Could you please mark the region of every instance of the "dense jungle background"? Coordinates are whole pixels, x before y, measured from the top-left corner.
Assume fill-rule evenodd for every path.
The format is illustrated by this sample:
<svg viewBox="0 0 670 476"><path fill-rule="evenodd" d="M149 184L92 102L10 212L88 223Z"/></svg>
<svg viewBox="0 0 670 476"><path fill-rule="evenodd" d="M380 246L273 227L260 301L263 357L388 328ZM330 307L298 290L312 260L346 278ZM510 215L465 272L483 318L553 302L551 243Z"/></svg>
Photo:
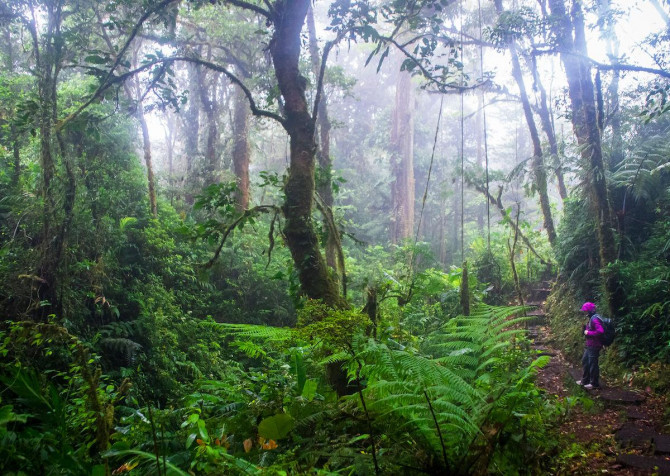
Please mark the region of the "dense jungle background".
<svg viewBox="0 0 670 476"><path fill-rule="evenodd" d="M534 351L525 329L533 319L534 288L552 289L546 303L556 346L578 365L583 345L581 303L590 300L616 324L616 341L601 358L605 380L663 395L670 389L670 8L668 0L337 0L330 3L305 0L5 0L0 7L0 472L7 475L428 474L565 474L581 448L557 428L576 408L593 404L586 394L562 398L536 385L535 375L551 358Z"/></svg>

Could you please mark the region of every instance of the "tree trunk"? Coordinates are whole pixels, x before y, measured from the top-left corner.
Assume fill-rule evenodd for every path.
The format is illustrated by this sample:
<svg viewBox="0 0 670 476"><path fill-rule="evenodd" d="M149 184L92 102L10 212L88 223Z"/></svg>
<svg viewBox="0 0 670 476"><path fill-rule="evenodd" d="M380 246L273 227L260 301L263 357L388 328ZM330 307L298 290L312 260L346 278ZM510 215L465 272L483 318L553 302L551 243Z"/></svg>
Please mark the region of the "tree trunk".
<svg viewBox="0 0 670 476"><path fill-rule="evenodd" d="M459 232L461 220L460 219L460 198L461 194L460 190L461 186L460 182L454 179L454 183L456 183L451 202L451 211L452 209L451 223L449 235L448 259L446 264L453 265L458 262L457 258L459 247Z"/></svg>
<svg viewBox="0 0 670 476"><path fill-rule="evenodd" d="M150 209L153 218L157 218L157 202L155 186L155 181L153 169L150 137L144 113L142 103L140 99L137 104L136 117L137 117L141 127L143 142L143 151L144 159L147 170L148 189Z"/></svg>
<svg viewBox="0 0 670 476"><path fill-rule="evenodd" d="M529 99L527 94L514 38L510 37L508 40L508 49L511 55L513 76L519 88L522 105L525 117L529 130L533 146L532 167L541 208L544 220L544 225L551 247L555 246L556 240L556 236L547 189L547 180L545 167L543 159L541 143ZM496 9L499 16L502 12L502 0L495 0Z"/></svg>
<svg viewBox="0 0 670 476"><path fill-rule="evenodd" d="M485 145L483 140L484 134L483 128L484 128L483 114L485 105L484 102L484 93L481 88L477 95L478 102L478 106L476 114L475 137L476 139L476 150L477 164L479 168L487 172L485 169L487 166L484 147ZM479 208L479 212L477 215L477 226L480 234L484 234L484 219L487 218L487 202L484 202ZM480 71L480 77L483 77L483 72Z"/></svg>
<svg viewBox="0 0 670 476"><path fill-rule="evenodd" d="M233 147L232 158L234 171L238 186L237 199L237 206L240 211L247 209L249 207L250 195L249 169L250 161L250 148L248 140L249 128L250 109L245 95L241 88L234 86L235 88L233 103L234 112L233 117Z"/></svg>
<svg viewBox="0 0 670 476"><path fill-rule="evenodd" d="M189 64L187 68L189 94L188 105L184 112L183 126L184 136L184 153L186 161L184 183L187 189L185 196L187 203L193 204L193 196L190 189L194 180L194 165L199 153L200 105L198 94L198 87L199 89L197 70L201 66Z"/></svg>
<svg viewBox="0 0 670 476"><path fill-rule="evenodd" d="M571 107L573 128L581 151L581 155L588 168L588 176L589 190L596 213L596 227L599 244L600 263L610 315L615 316L619 313L624 301L622 290L618 283L618 277L615 271L607 265L616 262L616 251L612 217L606 180L606 169L603 161L600 132L598 125L593 82L591 78L590 63L584 59L587 55L583 16L580 3L576 1L569 16L566 11L563 0L549 0L552 16L556 18L554 28L567 78Z"/></svg>
<svg viewBox="0 0 670 476"><path fill-rule="evenodd" d="M275 30L270 45L270 50L280 91L284 100L285 127L290 137L290 166L285 191L285 201L283 209L286 220L284 234L299 276L302 290L309 298L323 300L327 305L337 308L346 307L346 301L340 296L338 284L331 277L319 246L319 242L312 219L313 200L315 188L315 163L316 145L314 137L314 122L309 112L305 93L306 79L300 75L299 65L301 42L301 32L309 4L309 0L296 0L282 4L274 19Z"/></svg>
<svg viewBox="0 0 670 476"><path fill-rule="evenodd" d="M609 169L614 170L624 158L623 153L623 143L621 127L621 115L619 109L619 95L618 91L619 87L620 71L614 69L612 72L612 79L608 88L608 109L611 128L611 148L609 164ZM598 0L600 22L599 23L601 32L604 37L606 45L606 51L611 63L615 65L619 63L619 42L612 24L611 13L611 0Z"/></svg>
<svg viewBox="0 0 670 476"><path fill-rule="evenodd" d="M533 75L534 83L540 93L540 99L538 105L538 112L541 122L541 126L546 136L549 143L551 157L555 164L554 172L557 179L559 194L563 202L567 199L567 190L560 158L558 152L558 146L555 132L548 103L547 93L543 85L537 69L536 60L533 55L528 63Z"/></svg>
<svg viewBox="0 0 670 476"><path fill-rule="evenodd" d="M394 244L412 236L414 224L414 211L415 185L413 165L413 143L414 139L413 98L410 72L400 71L396 85L395 108L392 121L391 140L391 163L395 179L392 185L391 193L393 210L393 218L391 239Z"/></svg>
<svg viewBox="0 0 670 476"><path fill-rule="evenodd" d="M317 124L320 138L317 156L320 172L317 176L316 190L322 201L326 212L329 216L324 217L324 228L326 236L325 248L327 265L335 271L335 275L339 277L341 272L338 268L337 251L339 240L334 235L335 231L328 224L333 219L332 210L334 202L332 186L332 161L330 155L330 134L331 126L328 116L326 95L323 91L317 110ZM317 41L313 10L310 4L307 17L307 24L309 36L309 49L314 77L318 78L321 67Z"/></svg>
<svg viewBox="0 0 670 476"><path fill-rule="evenodd" d="M40 305L37 311L38 316L44 318L58 308L56 286L56 282L60 259L53 247L54 241L52 236L57 218L55 214L56 202L53 182L56 170L53 147L54 112L56 108L56 50L54 46L53 36L57 27L61 23L51 5L48 11L47 30L45 34L43 51L39 49L38 37L34 25L31 29L35 48L36 62L36 72L38 76L39 110L39 154L42 173L41 192L43 203L43 217L41 243L40 269L38 273L40 280L38 291L39 300L51 304L46 306Z"/></svg>
<svg viewBox="0 0 670 476"><path fill-rule="evenodd" d="M124 83L124 88L128 98L132 101L134 97L136 98L135 111L135 115L139 122L142 134L143 148L143 155L147 172L148 194L150 209L153 218L157 218L157 203L154 174L153 169L150 137L146 120L144 113L142 98L143 94L139 79L135 77L133 83L134 91L128 83ZM133 67L137 67L138 62L137 57L142 43L138 42L133 51L133 57L132 59Z"/></svg>
<svg viewBox="0 0 670 476"><path fill-rule="evenodd" d="M217 175L219 168L217 149L218 133L217 117L218 107L216 93L219 73L212 71L211 78L208 84L207 79L208 73L201 68L197 69L198 87L200 95L200 100L207 119L206 129L207 131L205 151L205 157L207 182L206 185L218 182Z"/></svg>
<svg viewBox="0 0 670 476"><path fill-rule="evenodd" d="M164 130L164 136L167 149L166 153L167 155L168 179L168 190L171 206L173 203L174 189L174 159L176 119L176 113L168 111L166 113L166 122Z"/></svg>
<svg viewBox="0 0 670 476"><path fill-rule="evenodd" d="M462 313L465 317L470 315L470 296L469 287L468 268L467 261L462 262L462 271L460 291L460 301Z"/></svg>

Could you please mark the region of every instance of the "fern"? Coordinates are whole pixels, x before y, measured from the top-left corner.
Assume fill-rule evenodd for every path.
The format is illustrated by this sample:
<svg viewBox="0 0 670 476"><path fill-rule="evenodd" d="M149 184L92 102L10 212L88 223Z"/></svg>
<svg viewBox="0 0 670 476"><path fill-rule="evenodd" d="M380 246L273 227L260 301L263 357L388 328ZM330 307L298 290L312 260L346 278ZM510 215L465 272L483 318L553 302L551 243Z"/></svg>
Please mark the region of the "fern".
<svg viewBox="0 0 670 476"><path fill-rule="evenodd" d="M116 338L110 337L101 339L100 344L106 353L111 354L121 355L126 365L130 365L134 363L137 355L142 349L142 345L130 339L123 337Z"/></svg>
<svg viewBox="0 0 670 476"><path fill-rule="evenodd" d="M219 324L223 329L226 332L238 337L244 337L269 341L273 341L277 342L290 340L295 337L293 329L258 325L238 324Z"/></svg>
<svg viewBox="0 0 670 476"><path fill-rule="evenodd" d="M448 472L454 468L476 440L483 437L480 428L486 423L492 408L513 400L515 389L534 373L534 368L544 361L534 364L518 373L514 370L499 370L494 379L486 374L498 368L505 362L506 351L526 332L518 326L532 319L524 316L525 307L497 307L478 305L469 316L461 316L445 323L442 328L428 336L419 349L405 348L395 345L391 347L373 340L355 342L356 354L355 359L362 364L360 375L367 383L364 397L378 427L389 423L392 434L403 440L402 433L416 441L437 460L442 460ZM514 406L504 410L511 413Z"/></svg>

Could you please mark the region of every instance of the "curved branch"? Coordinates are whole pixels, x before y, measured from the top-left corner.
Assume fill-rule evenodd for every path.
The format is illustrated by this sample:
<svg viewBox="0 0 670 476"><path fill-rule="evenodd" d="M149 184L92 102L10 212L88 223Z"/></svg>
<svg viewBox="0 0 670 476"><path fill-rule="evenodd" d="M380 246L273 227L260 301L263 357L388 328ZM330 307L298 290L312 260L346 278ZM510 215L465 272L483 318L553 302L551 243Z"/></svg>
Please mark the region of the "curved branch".
<svg viewBox="0 0 670 476"><path fill-rule="evenodd" d="M285 127L286 123L285 119L276 113L258 108L249 89L244 84L236 75L223 66L207 61L195 58L185 57L172 57L167 60L189 62L201 65L208 68L222 73L228 77L230 81L240 87L243 91L249 102L252 114L256 116L267 117L275 120Z"/></svg>
<svg viewBox="0 0 670 476"><path fill-rule="evenodd" d="M323 91L323 84L328 56L333 46L335 46L344 36L343 32L340 32L335 39L326 43L322 57L320 67L319 75L317 83L317 87L314 104L313 106L312 119L313 124L316 124L318 112L318 108Z"/></svg>
<svg viewBox="0 0 670 476"><path fill-rule="evenodd" d="M243 91L249 102L252 113L256 116L267 117L275 120L285 127L285 119L276 113L258 108L249 89L243 83L239 78L225 67L200 59L180 56L176 57L163 58L146 63L135 69L114 77L108 77L106 83L100 85L93 95L81 106L74 112L67 116L56 124L56 131L60 131L70 122L77 117L89 106L103 95L109 88L157 65L165 65L179 61L188 62L201 65L224 74L235 84L239 86Z"/></svg>
<svg viewBox="0 0 670 476"><path fill-rule="evenodd" d="M222 3L230 4L239 7L243 9L249 10L259 14L265 17L270 20L272 19L272 15L270 11L266 10L259 6L242 0L226 0Z"/></svg>
<svg viewBox="0 0 670 476"><path fill-rule="evenodd" d="M634 65L620 63L610 64L601 63L585 55L577 53L573 51L569 51L562 49L553 49L547 50L533 49L531 53L533 55L550 54L565 54L577 57L589 62L599 70L627 71L634 72L640 72L658 75L666 78L670 78L670 72L662 69L652 68Z"/></svg>
<svg viewBox="0 0 670 476"><path fill-rule="evenodd" d="M213 257L208 262L203 265L206 268L210 268L217 260L229 235L244 219L257 213L267 213L272 210L277 213L281 213L281 209L273 205L261 205L244 211L244 213L224 229L222 237Z"/></svg>
<svg viewBox="0 0 670 476"><path fill-rule="evenodd" d="M478 88L490 81L488 80L469 86L463 86L452 83L445 83L435 76L423 66L419 60L410 53L408 52L406 48L391 37L380 36L379 39L383 42L392 44L409 59L413 61L415 65L419 68L424 77L433 83L439 88L447 88L464 92Z"/></svg>
<svg viewBox="0 0 670 476"><path fill-rule="evenodd" d="M499 190L498 196L494 197L490 192L480 185L476 184L472 184L476 190L483 194L489 202L498 209L504 222L506 222L512 227L528 248L539 260L541 264L545 265L552 264L550 260L547 260L540 256L528 239L518 226L508 216L502 203L501 197L502 193L502 186Z"/></svg>

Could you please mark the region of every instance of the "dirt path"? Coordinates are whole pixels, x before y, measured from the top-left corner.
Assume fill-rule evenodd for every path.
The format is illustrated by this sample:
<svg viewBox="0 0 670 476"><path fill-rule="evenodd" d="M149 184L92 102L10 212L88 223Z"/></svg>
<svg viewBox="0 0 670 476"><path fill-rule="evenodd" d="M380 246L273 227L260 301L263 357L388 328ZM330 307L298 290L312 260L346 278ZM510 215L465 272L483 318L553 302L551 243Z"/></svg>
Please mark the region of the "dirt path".
<svg viewBox="0 0 670 476"><path fill-rule="evenodd" d="M670 434L664 434L663 419L665 408L665 397L647 392L608 385L606 380L601 381L602 389L587 391L575 383L581 376L581 370L565 360L560 351L552 346L551 330L543 309L544 300L547 288L535 291L535 302L528 303L538 305L537 310L528 314L536 316L536 321L528 328L534 347L540 355L550 355L551 362L538 373L537 384L550 395L555 395L562 399L570 397L584 397L570 411L562 425L558 428L562 449L557 459L554 474L594 475L598 474L621 475L649 475L670 476Z"/></svg>

